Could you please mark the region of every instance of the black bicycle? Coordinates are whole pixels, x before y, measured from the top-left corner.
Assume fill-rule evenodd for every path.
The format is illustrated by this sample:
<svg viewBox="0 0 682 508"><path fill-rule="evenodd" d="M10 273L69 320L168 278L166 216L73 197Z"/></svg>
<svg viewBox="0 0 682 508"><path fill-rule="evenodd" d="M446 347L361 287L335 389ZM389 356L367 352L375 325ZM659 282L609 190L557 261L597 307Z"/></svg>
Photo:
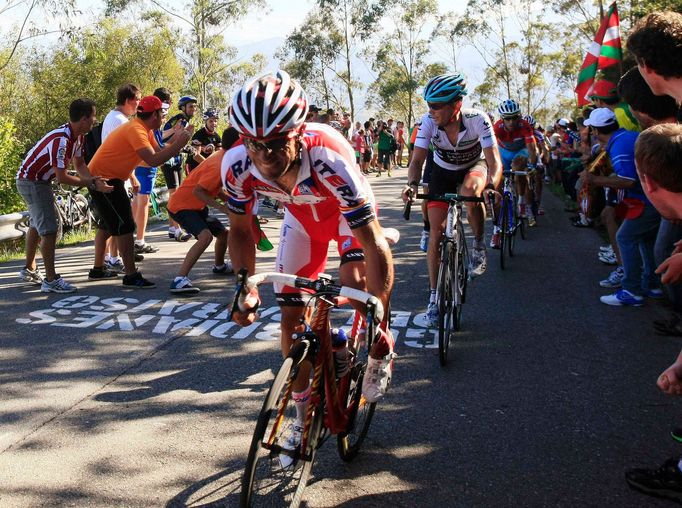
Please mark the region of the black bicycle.
<svg viewBox="0 0 682 508"><path fill-rule="evenodd" d="M61 239L64 232L81 227L86 227L89 229L94 221L91 205L87 197L79 192L83 188L79 187L70 187L66 188L58 184L54 184L53 188L55 197L55 204L57 223L57 242Z"/></svg>
<svg viewBox="0 0 682 508"><path fill-rule="evenodd" d="M438 343L439 359L442 366L446 366L448 359L449 345L455 333L461 329L462 311L462 306L465 302L470 263L462 219L463 213L462 202L473 202L480 203L484 202L484 198L447 193L442 195L430 194L417 194L416 198L448 203L448 209L444 233L439 245L440 261L437 286L438 318ZM405 204L404 219L409 220L411 208L411 200Z"/></svg>

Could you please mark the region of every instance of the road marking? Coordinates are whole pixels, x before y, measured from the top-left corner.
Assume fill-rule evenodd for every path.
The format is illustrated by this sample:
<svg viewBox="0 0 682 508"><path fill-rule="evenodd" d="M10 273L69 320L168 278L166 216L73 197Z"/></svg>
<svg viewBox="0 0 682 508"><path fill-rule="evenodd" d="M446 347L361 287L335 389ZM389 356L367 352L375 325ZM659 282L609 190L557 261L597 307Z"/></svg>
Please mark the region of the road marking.
<svg viewBox="0 0 682 508"><path fill-rule="evenodd" d="M80 294L63 298L52 303L51 307L30 312L27 317L21 317L14 320L19 324L102 330L114 330L128 332L143 328L153 334L161 335L176 332L182 332L191 337L207 334L218 339L244 340L249 338L262 341L278 341L281 316L279 306L274 306L260 309L258 321L247 327L241 327L228 320L229 312L227 305L213 302L166 300L151 299L142 301L127 297L102 298L92 295ZM437 331L427 327L424 313L414 314L408 311L392 310L392 329L395 340L413 348L437 348ZM333 309L332 319L336 326L352 326L352 311L348 309Z"/></svg>

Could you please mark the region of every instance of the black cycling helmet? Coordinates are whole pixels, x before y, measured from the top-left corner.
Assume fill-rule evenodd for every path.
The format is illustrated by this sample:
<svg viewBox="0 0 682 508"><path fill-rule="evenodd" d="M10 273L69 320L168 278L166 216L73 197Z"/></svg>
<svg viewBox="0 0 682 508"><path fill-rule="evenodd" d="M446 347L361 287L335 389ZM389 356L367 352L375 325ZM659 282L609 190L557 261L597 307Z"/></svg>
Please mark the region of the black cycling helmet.
<svg viewBox="0 0 682 508"><path fill-rule="evenodd" d="M178 108L182 108L184 106L188 104L194 103L198 103L198 101L195 96L191 96L187 95L189 96L182 96L178 101Z"/></svg>

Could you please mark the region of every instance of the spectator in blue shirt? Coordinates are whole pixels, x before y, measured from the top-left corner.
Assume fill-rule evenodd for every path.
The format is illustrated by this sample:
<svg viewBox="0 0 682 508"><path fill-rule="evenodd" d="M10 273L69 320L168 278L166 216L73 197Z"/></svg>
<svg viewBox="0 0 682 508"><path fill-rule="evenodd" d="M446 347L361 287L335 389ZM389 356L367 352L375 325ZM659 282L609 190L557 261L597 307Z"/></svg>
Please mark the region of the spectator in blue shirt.
<svg viewBox="0 0 682 508"><path fill-rule="evenodd" d="M584 124L592 129L601 145L605 147L616 176L603 177L584 172L583 177L592 185L624 190L626 196L617 208L624 220L617 233L616 237L623 264L623 277L621 281L621 289L612 294L600 297L602 302L609 305L642 306L645 297L659 298L663 296L658 277L655 273L654 246L660 222L660 216L642 190L635 166L634 153L635 144L639 133L620 128L613 112L607 108L596 108Z"/></svg>

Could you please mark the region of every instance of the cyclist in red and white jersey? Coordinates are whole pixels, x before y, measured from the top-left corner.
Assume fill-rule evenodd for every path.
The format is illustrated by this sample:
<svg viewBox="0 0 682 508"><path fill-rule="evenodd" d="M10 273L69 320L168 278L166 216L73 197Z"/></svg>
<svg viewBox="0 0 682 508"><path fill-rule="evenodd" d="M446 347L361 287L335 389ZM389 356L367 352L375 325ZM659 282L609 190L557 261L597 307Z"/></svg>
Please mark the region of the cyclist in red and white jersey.
<svg viewBox="0 0 682 508"><path fill-rule="evenodd" d="M251 235L251 217L249 213L259 194L271 197L284 203L286 211L281 230L276 265L278 271L314 278L325 269L329 240L336 240L341 260L339 275L341 284L366 290L378 297L387 309L393 282L392 256L377 219L374 198L369 184L356 165L353 149L339 132L326 125L304 123L308 109L307 97L298 83L282 70L260 76L250 81L234 96L230 112L230 124L240 132L244 143L227 151L223 158L221 172L228 199L230 224L229 249L235 272L245 267L251 275L255 272L255 250ZM382 336L371 352L362 390L368 400L377 401L385 394L392 366L392 339ZM292 344L292 336L305 311L303 295L298 289L276 284L275 293L282 311L281 332L282 353L286 356ZM303 369L294 385L293 395L302 425L305 408L310 392L307 373ZM255 289L246 299L244 308L233 317L242 326L254 321L258 295ZM387 345L388 353L378 354Z"/></svg>
<svg viewBox="0 0 682 508"><path fill-rule="evenodd" d="M464 195L480 197L485 188L499 182L501 178L501 163L490 121L486 113L475 109L462 109L462 99L467 93L464 77L460 74L447 74L431 78L423 91L430 111L422 117L408 171L408 183L402 192L403 201L408 201L417 190L430 143L434 148L434 163L429 183L429 192L435 194L454 193L458 192ZM439 258L439 244L444 230L448 205L441 202L429 202L427 208L430 230L427 257L429 271L430 293L427 316L430 326L437 326L438 308L436 301L436 292ZM486 270L486 250L484 236L485 206L481 203L467 202L467 218L474 234L472 256L472 275L480 275Z"/></svg>
<svg viewBox="0 0 682 508"><path fill-rule="evenodd" d="M498 107L498 112L502 118L495 123L494 128L504 169L522 171L527 168L535 169L538 158L537 146L532 126L522 118L519 104L513 100L509 99L502 102ZM519 215L527 217L529 226L535 226L535 220L531 209L532 193L528 185L526 176L519 175L515 178L517 191L519 198ZM490 245L494 248L499 248L499 232L497 225Z"/></svg>

